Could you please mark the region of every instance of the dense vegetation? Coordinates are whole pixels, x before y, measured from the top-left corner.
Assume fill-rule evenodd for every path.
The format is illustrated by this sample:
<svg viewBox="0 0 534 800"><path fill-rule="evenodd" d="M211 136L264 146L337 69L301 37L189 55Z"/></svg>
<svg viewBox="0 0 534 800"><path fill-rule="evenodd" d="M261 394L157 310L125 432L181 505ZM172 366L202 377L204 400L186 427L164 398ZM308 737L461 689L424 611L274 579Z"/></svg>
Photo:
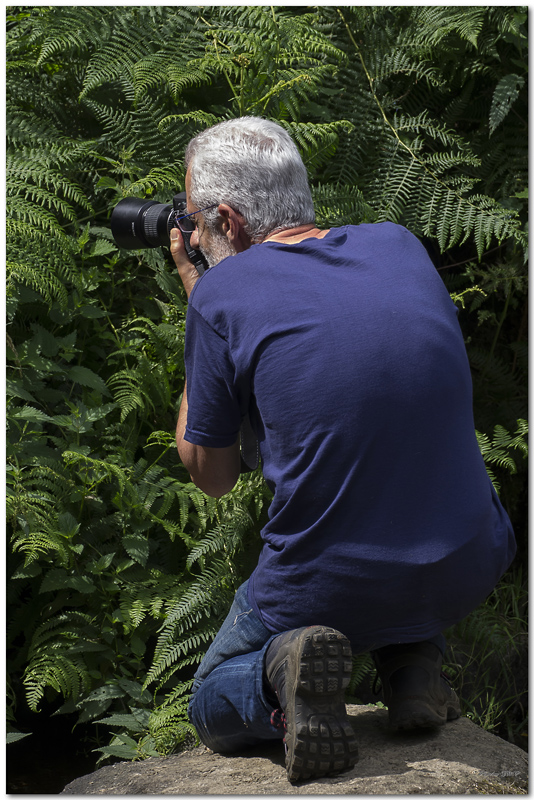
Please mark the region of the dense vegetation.
<svg viewBox="0 0 534 800"><path fill-rule="evenodd" d="M526 655L526 464L527 277L526 264L527 180L527 12L522 7L380 6L375 7L69 6L9 7L7 42L7 328L8 706L12 741L24 735L17 720L22 710L56 709L79 723L95 722L103 757L133 758L169 753L194 736L184 716L191 676L240 582L249 575L258 551L258 531L270 498L259 473L244 475L232 493L215 502L192 485L175 452L174 428L183 385L184 293L162 249L126 252L115 247L109 228L110 211L124 195L147 196L166 203L184 185L183 150L192 134L218 120L251 113L279 120L293 135L308 166L320 225L392 220L406 225L423 240L459 309L474 380L476 425L485 460L515 527L519 545L517 561L487 603L450 634L452 663L462 667L455 680L465 684L465 711L487 727L516 740L526 725L525 684L520 679ZM351 694L370 670L368 657L356 657Z"/></svg>

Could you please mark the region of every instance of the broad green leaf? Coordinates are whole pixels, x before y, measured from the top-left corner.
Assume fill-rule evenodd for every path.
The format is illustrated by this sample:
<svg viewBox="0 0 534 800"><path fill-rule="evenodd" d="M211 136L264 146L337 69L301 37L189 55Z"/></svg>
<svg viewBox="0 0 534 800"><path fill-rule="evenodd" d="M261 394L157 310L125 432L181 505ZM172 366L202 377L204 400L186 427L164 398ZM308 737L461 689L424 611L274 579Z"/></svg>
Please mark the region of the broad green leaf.
<svg viewBox="0 0 534 800"><path fill-rule="evenodd" d="M105 383L100 376L90 369L86 367L76 365L68 368L68 376L69 380L99 391L103 394L109 394L109 391Z"/></svg>
<svg viewBox="0 0 534 800"><path fill-rule="evenodd" d="M112 715L103 719L95 720L94 724L107 724L113 726L118 726L123 727L130 731L137 732L141 732L145 729L137 719L131 714L112 714Z"/></svg>
<svg viewBox="0 0 534 800"><path fill-rule="evenodd" d="M19 419L36 422L48 422L52 421L52 418L43 412L37 409L32 406L26 405L9 414L10 416Z"/></svg>
<svg viewBox="0 0 534 800"><path fill-rule="evenodd" d="M29 733L24 733L11 731L6 733L6 744L10 744L25 738L33 734Z"/></svg>

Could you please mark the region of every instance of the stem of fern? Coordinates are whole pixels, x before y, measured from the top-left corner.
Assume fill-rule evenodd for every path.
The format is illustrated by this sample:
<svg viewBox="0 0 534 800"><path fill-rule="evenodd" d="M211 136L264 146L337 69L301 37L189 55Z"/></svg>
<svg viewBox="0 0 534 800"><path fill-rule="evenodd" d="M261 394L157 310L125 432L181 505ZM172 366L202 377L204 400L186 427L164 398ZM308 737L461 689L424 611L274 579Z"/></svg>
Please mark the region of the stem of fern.
<svg viewBox="0 0 534 800"><path fill-rule="evenodd" d="M353 35L351 30L340 9L336 9L342 20L351 41L357 53L369 84L373 98L387 127L391 130L394 136L402 147L409 152L413 159L419 162L423 167L436 181L441 182L421 161L406 143L402 141L397 132L389 120L373 88L373 80L367 68L360 49Z"/></svg>
<svg viewBox="0 0 534 800"><path fill-rule="evenodd" d="M219 44L226 45L218 40L215 33L213 36L213 41L216 55L220 65L222 71L235 99L238 100L239 108L239 116L242 116L242 98L238 98L236 90L229 76L227 71L221 61L219 52L218 47ZM211 24L205 19L201 17L201 18L209 28Z"/></svg>
<svg viewBox="0 0 534 800"><path fill-rule="evenodd" d="M488 358L488 362L492 359L494 352L500 333L503 324L506 317L511 297L513 293L513 286L510 282L510 288L508 293L506 297L504 308L502 312L492 344Z"/></svg>
<svg viewBox="0 0 534 800"><path fill-rule="evenodd" d="M341 18L350 39L357 53L368 81L373 98L386 125L391 131L401 147L405 149L411 156L435 182L457 197L461 201L475 209L480 213L487 213L485 210L476 206L465 197L442 181L416 154L399 136L396 130L388 118L373 88L373 80L367 68L360 49L344 16L341 10L338 7L336 10Z"/></svg>

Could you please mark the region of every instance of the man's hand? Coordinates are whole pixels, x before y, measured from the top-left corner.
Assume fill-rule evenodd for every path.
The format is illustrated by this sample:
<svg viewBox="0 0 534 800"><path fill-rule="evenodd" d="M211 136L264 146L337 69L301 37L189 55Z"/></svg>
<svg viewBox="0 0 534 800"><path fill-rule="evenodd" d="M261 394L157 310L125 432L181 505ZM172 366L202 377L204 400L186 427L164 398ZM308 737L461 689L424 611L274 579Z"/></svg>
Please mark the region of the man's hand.
<svg viewBox="0 0 534 800"><path fill-rule="evenodd" d="M181 233L177 228L170 229L170 251L184 287L188 299L196 282L200 276L194 265L190 260L187 255Z"/></svg>

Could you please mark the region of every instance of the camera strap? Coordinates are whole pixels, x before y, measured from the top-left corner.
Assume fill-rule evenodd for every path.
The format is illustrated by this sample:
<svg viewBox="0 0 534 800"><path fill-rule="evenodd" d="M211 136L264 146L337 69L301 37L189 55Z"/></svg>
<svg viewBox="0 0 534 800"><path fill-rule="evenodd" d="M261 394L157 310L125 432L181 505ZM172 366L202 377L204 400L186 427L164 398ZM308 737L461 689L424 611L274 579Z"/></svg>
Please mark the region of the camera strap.
<svg viewBox="0 0 534 800"><path fill-rule="evenodd" d="M240 433L241 472L242 473L249 472L255 470L259 463L259 445L256 437L251 425L248 412L242 422Z"/></svg>

